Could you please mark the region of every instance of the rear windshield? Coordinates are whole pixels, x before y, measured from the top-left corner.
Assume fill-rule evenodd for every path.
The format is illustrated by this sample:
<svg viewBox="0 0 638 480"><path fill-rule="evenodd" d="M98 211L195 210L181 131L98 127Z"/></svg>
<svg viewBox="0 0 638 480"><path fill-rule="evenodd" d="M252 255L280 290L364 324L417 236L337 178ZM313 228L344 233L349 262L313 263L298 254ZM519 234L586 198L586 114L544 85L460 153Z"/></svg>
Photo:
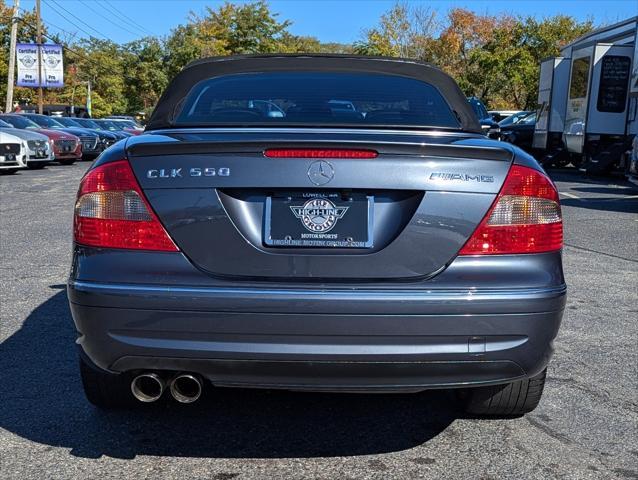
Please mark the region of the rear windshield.
<svg viewBox="0 0 638 480"><path fill-rule="evenodd" d="M473 99L468 99L469 102L476 115L479 120L490 118L489 114L481 102L478 101Z"/></svg>
<svg viewBox="0 0 638 480"><path fill-rule="evenodd" d="M274 73L245 73L212 78L198 83L188 94L174 125L265 125L346 126L405 126L450 128L459 129L460 125L453 111L437 89L428 83L406 77L378 74L323 72L278 72Z"/></svg>

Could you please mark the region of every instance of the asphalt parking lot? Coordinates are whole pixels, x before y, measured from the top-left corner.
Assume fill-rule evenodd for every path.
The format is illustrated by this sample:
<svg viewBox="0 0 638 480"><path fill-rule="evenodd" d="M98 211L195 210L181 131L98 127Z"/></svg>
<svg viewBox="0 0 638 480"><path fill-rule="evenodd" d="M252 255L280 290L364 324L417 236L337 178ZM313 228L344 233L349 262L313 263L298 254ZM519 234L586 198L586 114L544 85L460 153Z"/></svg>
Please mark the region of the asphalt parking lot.
<svg viewBox="0 0 638 480"><path fill-rule="evenodd" d="M568 170L553 173L563 202L566 229L565 266L569 290L569 300L543 400L536 412L513 420L480 420L463 417L454 407L448 392L436 392L408 395L341 395L235 390L220 391L191 406L154 406L141 412L103 413L92 408L84 399L78 375L74 345L75 334L64 290L70 259L72 206L79 179L89 164L82 163L0 177L1 304L0 318L0 479L81 478L203 478L221 480L263 478L448 478L453 479L638 478L638 189L618 178L593 179Z"/></svg>

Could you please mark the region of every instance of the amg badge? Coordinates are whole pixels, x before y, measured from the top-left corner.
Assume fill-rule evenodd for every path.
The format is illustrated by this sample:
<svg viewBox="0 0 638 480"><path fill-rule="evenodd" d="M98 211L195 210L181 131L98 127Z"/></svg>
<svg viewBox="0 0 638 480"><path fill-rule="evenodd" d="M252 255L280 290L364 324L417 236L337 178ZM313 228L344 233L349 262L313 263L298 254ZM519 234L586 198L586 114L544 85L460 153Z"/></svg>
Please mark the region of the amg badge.
<svg viewBox="0 0 638 480"><path fill-rule="evenodd" d="M478 175L453 173L439 172L435 172L430 175L430 180L439 181L463 181L467 182L474 181L472 182L490 183L494 183L494 177L490 175Z"/></svg>
<svg viewBox="0 0 638 480"><path fill-rule="evenodd" d="M302 223L307 230L317 233L324 233L329 231L336 225L337 221L344 216L349 207L338 207L328 199L324 198L314 198L309 200L302 206L290 206L291 210L297 218L301 219Z"/></svg>

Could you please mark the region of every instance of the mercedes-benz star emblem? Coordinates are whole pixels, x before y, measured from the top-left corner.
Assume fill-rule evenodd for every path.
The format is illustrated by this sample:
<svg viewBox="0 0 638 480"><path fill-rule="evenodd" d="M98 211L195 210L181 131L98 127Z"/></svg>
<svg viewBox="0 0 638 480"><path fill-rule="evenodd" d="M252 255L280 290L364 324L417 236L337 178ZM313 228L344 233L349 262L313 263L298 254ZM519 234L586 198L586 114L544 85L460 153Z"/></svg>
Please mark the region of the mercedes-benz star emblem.
<svg viewBox="0 0 638 480"><path fill-rule="evenodd" d="M314 162L310 165L307 173L310 180L314 184L318 186L326 184L332 180L334 176L334 169L332 165L328 162L323 160L319 160Z"/></svg>

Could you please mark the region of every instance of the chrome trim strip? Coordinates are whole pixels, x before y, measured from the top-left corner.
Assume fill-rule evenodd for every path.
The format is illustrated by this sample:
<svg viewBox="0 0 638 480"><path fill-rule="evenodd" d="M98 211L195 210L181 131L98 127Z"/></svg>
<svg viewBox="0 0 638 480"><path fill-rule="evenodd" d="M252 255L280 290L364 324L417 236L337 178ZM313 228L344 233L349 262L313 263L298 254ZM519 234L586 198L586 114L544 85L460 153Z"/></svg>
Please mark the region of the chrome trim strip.
<svg viewBox="0 0 638 480"><path fill-rule="evenodd" d="M236 296L257 298L264 297L319 297L335 299L368 298L376 300L400 301L423 300L433 301L442 300L488 300L502 298L530 299L564 295L567 290L566 285L556 287L540 289L475 289L469 290L451 289L396 290L365 288L354 289L350 288L338 289L278 289L258 288L202 287L165 286L134 284L112 284L82 281L70 281L68 287L83 292L97 292L117 294L149 295L164 294L198 294L219 296L225 298Z"/></svg>
<svg viewBox="0 0 638 480"><path fill-rule="evenodd" d="M150 343L156 349L191 351L218 352L241 354L271 354L275 351L289 354L312 355L370 355L370 344L360 344L286 343L274 341L275 335L272 342L218 341L201 339L149 338L142 332L131 330L117 330L108 332L109 337L119 342L137 347L148 348ZM374 356L395 355L467 354L471 353L466 336L457 335L446 342L440 340L436 343L430 343L418 342L406 344L374 344ZM477 353L497 352L519 347L529 341L528 337L524 335L505 335L499 340L485 340L485 350Z"/></svg>

